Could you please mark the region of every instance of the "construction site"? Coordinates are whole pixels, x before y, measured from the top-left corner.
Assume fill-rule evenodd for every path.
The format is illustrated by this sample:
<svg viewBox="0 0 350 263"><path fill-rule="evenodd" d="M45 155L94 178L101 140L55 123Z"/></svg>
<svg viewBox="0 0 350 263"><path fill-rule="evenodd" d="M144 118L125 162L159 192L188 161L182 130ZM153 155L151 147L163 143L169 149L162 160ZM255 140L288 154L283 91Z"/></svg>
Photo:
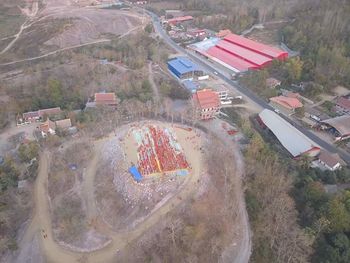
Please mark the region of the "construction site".
<svg viewBox="0 0 350 263"><path fill-rule="evenodd" d="M104 220L114 229L123 229L133 227L144 218L170 199L187 183L193 182L195 178L199 178L201 157L202 132L188 127L179 125L151 121L128 125L119 129L117 133L101 144L101 157L100 166L97 170L95 180L99 183L96 190L97 201L102 212ZM107 186L109 195L105 194Z"/></svg>

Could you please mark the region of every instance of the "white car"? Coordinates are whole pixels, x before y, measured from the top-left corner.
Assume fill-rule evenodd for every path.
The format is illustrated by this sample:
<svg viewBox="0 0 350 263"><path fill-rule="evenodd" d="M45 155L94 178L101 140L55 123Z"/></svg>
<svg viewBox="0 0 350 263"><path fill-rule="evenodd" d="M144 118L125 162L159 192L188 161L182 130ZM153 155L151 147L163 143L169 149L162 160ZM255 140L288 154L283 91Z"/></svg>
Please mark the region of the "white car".
<svg viewBox="0 0 350 263"><path fill-rule="evenodd" d="M280 114L280 110L279 110L275 108L274 107L274 111L278 114Z"/></svg>
<svg viewBox="0 0 350 263"><path fill-rule="evenodd" d="M227 105L232 104L232 101L230 100L221 100L221 104L223 105Z"/></svg>
<svg viewBox="0 0 350 263"><path fill-rule="evenodd" d="M218 75L218 72L214 71L214 74L217 75Z"/></svg>

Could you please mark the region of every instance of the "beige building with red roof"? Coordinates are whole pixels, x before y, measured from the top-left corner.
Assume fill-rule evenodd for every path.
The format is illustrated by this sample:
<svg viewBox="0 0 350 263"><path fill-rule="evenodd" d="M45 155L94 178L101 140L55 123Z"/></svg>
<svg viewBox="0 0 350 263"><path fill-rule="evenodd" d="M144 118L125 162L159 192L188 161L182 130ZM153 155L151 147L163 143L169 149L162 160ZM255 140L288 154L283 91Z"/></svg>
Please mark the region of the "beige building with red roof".
<svg viewBox="0 0 350 263"><path fill-rule="evenodd" d="M117 105L117 101L115 93L95 93L94 100L96 105L100 105L115 106Z"/></svg>
<svg viewBox="0 0 350 263"><path fill-rule="evenodd" d="M273 97L268 100L270 100L270 104L272 107L281 111L288 114L293 114L297 108L299 108L303 107L303 105L298 98L292 97L280 96L276 96L278 97Z"/></svg>
<svg viewBox="0 0 350 263"><path fill-rule="evenodd" d="M193 94L193 100L194 106L196 110L197 117L203 120L211 119L212 118L216 115L219 110L220 102L218 93L210 89L203 89L205 90L200 90Z"/></svg>

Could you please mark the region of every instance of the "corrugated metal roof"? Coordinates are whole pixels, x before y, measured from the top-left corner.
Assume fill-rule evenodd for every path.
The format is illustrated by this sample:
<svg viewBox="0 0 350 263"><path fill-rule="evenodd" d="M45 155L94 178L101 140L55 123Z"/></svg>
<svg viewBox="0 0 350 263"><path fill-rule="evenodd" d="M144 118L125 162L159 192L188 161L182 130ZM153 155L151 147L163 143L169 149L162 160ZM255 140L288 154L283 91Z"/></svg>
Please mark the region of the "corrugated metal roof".
<svg viewBox="0 0 350 263"><path fill-rule="evenodd" d="M341 135L342 136L346 136L350 134L350 115L344 115L339 117L338 117L322 121L322 122L327 124L335 128Z"/></svg>
<svg viewBox="0 0 350 263"><path fill-rule="evenodd" d="M271 58L260 54L255 52L251 50L235 44L231 43L227 41L224 40L219 42L216 46L221 49L225 50L225 51L251 63L256 65L261 66L271 61Z"/></svg>
<svg viewBox="0 0 350 263"><path fill-rule="evenodd" d="M286 56L288 56L288 53L282 50L257 42L241 36L234 34L229 34L224 38L225 40L243 47L254 51L257 53L263 54L270 57L271 58L278 58Z"/></svg>
<svg viewBox="0 0 350 263"><path fill-rule="evenodd" d="M181 74L183 74L195 71L200 71L201 69L198 65L194 63L189 59L185 57L178 57L174 59L168 61L168 64Z"/></svg>
<svg viewBox="0 0 350 263"><path fill-rule="evenodd" d="M215 46L207 50L207 54L216 58L234 68L238 70L239 71L246 71L249 69L253 69L257 67L255 65L237 57L232 55L221 49Z"/></svg>
<svg viewBox="0 0 350 263"><path fill-rule="evenodd" d="M266 126L270 129L285 148L290 152L293 157L296 157L302 154L312 152L310 151L315 151L319 152L320 148L317 144L312 141L302 133L274 112L265 108L263 111L258 114L260 118Z"/></svg>

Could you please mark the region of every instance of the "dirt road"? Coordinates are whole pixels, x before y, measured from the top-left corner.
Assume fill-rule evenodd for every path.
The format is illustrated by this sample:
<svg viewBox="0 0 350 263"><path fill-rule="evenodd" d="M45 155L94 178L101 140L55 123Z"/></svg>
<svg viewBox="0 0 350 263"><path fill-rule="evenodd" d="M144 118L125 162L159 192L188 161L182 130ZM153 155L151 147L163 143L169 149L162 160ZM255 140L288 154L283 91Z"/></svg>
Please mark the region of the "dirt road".
<svg viewBox="0 0 350 263"><path fill-rule="evenodd" d="M252 249L251 232L244 196L244 192L242 184L245 169L244 166L244 160L242 155L236 142L228 135L226 130L223 129L222 125L222 121L218 119L214 119L213 121L207 123L206 125L209 130L224 142L227 147L233 150L234 157L234 161L236 166L236 172L233 178L234 182L236 195L236 199L238 207L236 208L239 225L239 239L238 237L239 242L235 242L229 247L225 250L223 254L220 262L227 263L235 262L236 263L245 263L249 262L250 257Z"/></svg>

